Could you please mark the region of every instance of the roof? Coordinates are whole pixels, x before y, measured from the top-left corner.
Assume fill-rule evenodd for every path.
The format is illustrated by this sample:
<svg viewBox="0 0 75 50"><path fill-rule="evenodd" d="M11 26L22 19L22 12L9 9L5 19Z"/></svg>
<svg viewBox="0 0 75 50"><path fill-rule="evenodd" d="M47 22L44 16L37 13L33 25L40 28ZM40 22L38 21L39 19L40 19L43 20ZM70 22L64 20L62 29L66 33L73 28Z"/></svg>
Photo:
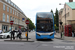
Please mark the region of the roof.
<svg viewBox="0 0 75 50"><path fill-rule="evenodd" d="M70 8L75 9L75 2L68 2L70 3L66 3Z"/></svg>

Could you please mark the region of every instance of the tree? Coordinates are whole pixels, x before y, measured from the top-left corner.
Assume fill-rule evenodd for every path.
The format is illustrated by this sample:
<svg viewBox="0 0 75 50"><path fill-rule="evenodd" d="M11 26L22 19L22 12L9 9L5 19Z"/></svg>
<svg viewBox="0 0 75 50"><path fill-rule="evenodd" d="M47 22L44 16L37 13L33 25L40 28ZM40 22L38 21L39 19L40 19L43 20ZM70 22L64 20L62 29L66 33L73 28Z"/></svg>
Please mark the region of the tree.
<svg viewBox="0 0 75 50"><path fill-rule="evenodd" d="M54 14L52 8L51 11L53 14L53 18L54 16Z"/></svg>
<svg viewBox="0 0 75 50"><path fill-rule="evenodd" d="M56 7L56 12L55 13L53 13L53 10L51 9L51 12L53 13L53 17L54 17L54 24L56 24L56 26L55 26L55 30L58 30L59 29L59 16L58 16L58 11ZM55 15L54 14L55 14Z"/></svg>
<svg viewBox="0 0 75 50"><path fill-rule="evenodd" d="M29 23L28 27L29 25L29 29L34 30L32 29L36 29L35 28L34 24L28 17Z"/></svg>
<svg viewBox="0 0 75 50"><path fill-rule="evenodd" d="M57 8L56 7L55 18L55 23L58 28L59 26L59 17Z"/></svg>

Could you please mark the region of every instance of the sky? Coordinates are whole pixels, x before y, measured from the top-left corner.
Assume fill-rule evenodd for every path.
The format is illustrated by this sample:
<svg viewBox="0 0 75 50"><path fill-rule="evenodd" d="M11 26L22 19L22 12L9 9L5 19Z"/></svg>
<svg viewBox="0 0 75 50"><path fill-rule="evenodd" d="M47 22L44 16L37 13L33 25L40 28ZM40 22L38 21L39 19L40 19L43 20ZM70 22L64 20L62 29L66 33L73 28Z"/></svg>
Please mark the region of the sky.
<svg viewBox="0 0 75 50"><path fill-rule="evenodd" d="M65 2L69 2L69 0L10 0L13 2L24 12L27 17L31 19L34 24L35 24L35 19L37 11L38 12L50 12L51 10L52 9L55 14L56 7L58 10L59 10L64 7ZM59 5L60 2L62 5ZM75 0L72 1L74 2Z"/></svg>

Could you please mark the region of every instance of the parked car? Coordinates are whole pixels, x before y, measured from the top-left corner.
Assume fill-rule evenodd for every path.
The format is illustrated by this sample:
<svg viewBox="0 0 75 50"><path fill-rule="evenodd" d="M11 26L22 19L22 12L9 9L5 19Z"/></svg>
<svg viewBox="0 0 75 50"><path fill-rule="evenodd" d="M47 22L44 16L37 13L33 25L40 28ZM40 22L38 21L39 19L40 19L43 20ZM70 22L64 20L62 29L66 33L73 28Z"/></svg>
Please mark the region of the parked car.
<svg viewBox="0 0 75 50"><path fill-rule="evenodd" d="M10 32L12 31L8 31L4 33L2 33L0 34L0 38L10 38L11 37L11 33ZM15 38L17 36L18 32L16 30L15 34Z"/></svg>

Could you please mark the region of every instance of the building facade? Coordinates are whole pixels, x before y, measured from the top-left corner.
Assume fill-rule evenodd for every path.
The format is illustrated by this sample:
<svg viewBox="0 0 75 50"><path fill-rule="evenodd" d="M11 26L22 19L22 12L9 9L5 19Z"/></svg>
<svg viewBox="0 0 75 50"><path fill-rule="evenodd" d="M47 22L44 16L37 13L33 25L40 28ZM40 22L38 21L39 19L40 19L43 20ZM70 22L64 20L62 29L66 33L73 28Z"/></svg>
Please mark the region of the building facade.
<svg viewBox="0 0 75 50"><path fill-rule="evenodd" d="M3 30L8 31L6 30L11 30L10 20L11 22L13 19L14 23L12 26L12 30L13 29L17 30L19 28L17 27L22 27L23 28L27 26L25 23L25 20L28 18L26 16L21 9L10 0L0 0L0 28L3 32ZM23 21L22 18L26 19Z"/></svg>
<svg viewBox="0 0 75 50"><path fill-rule="evenodd" d="M64 27L66 23L66 25L71 25L72 26L72 30L75 30L75 2L72 1L74 0L69 0L69 2L64 4L64 7L61 14L60 13L59 11L59 21L60 19L63 23L63 27ZM66 22L65 19L65 14L66 16ZM60 18L61 15L61 20ZM59 25L60 25L60 24L59 23ZM60 28L60 27L59 26L59 28Z"/></svg>

